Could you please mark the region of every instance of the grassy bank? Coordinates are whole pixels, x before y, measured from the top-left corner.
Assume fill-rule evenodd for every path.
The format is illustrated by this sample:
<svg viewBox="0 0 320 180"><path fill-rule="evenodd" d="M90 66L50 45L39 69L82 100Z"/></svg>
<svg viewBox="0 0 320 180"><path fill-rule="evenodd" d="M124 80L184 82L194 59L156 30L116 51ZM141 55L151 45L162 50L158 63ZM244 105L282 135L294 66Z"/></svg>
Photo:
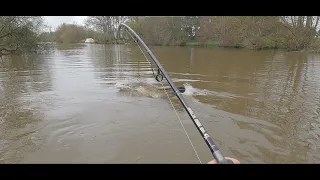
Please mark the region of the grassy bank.
<svg viewBox="0 0 320 180"><path fill-rule="evenodd" d="M198 41L187 41L185 44L185 46L189 46L204 47L218 47L220 46L220 42L218 41L209 41L205 43L202 43Z"/></svg>
<svg viewBox="0 0 320 180"><path fill-rule="evenodd" d="M277 49L280 49L288 51L294 51L293 49L288 46L291 45L287 43L283 40L279 39L259 39L254 43L246 41L244 42L245 43L233 45L235 44L229 44L223 43L219 41L214 41L210 40L206 42L201 42L196 40L190 41L188 41L182 44L181 44L177 46L196 47L210 47L231 48L241 48L255 50ZM308 52L315 52L320 53L320 39L319 39L314 43L308 48L299 51ZM93 44L124 44L127 42L120 40L117 41L111 41L107 42L97 41ZM149 45L156 46L160 46L162 45L156 44L146 44Z"/></svg>
<svg viewBox="0 0 320 180"><path fill-rule="evenodd" d="M188 41L180 46L199 47L211 47L232 48L242 48L254 50L259 50L276 49L280 49L290 51L294 51L293 45L287 42L283 39L276 39L266 38L264 39L257 39L254 41L249 41L247 40L242 43L236 44L231 44L223 43L219 41L214 41L200 42L196 40L192 41ZM300 51L320 52L320 39L317 39L314 43L307 48Z"/></svg>

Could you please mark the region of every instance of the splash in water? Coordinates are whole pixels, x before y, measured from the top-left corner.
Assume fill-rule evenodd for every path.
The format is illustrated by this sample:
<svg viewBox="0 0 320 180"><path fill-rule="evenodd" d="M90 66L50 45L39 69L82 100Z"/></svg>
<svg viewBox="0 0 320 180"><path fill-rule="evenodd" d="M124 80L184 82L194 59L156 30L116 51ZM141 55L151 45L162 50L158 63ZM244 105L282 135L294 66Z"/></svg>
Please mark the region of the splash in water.
<svg viewBox="0 0 320 180"><path fill-rule="evenodd" d="M216 96L230 98L238 97L238 96L225 92L217 92L204 89L201 89L195 88L191 85L188 83L184 83L184 86L186 90L184 93L184 95L189 96Z"/></svg>
<svg viewBox="0 0 320 180"><path fill-rule="evenodd" d="M163 90L161 85L151 84L153 83L143 81L138 79L131 79L129 80L116 83L116 87L119 88L120 92L125 92L130 94L131 95L140 95L155 98L163 98L167 97L167 92L169 95L169 97L171 97L175 96L172 90L170 89Z"/></svg>

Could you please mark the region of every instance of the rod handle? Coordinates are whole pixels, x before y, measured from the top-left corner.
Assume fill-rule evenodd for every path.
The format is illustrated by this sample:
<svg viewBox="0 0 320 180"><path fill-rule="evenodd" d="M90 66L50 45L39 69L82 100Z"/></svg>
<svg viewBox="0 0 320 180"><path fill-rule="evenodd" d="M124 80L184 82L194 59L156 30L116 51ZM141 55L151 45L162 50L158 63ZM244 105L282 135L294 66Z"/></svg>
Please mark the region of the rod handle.
<svg viewBox="0 0 320 180"><path fill-rule="evenodd" d="M225 158L224 159L224 160L219 162L219 164L234 164L232 160Z"/></svg>

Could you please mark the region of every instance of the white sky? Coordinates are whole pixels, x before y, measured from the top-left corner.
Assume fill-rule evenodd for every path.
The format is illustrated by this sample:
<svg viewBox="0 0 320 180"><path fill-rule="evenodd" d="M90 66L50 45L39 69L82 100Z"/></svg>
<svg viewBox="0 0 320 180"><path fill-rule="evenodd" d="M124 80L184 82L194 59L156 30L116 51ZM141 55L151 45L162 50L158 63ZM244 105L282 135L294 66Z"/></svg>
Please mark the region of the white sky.
<svg viewBox="0 0 320 180"><path fill-rule="evenodd" d="M56 29L60 24L65 23L75 23L81 25L85 24L84 23L84 21L87 16L44 16L45 24L52 28L52 31Z"/></svg>

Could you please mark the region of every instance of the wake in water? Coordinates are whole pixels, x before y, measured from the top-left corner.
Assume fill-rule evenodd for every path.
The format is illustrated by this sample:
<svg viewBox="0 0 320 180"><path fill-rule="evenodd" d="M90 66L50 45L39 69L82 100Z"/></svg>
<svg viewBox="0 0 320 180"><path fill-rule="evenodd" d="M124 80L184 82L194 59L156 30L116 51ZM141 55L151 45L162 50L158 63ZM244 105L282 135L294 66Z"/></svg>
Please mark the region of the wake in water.
<svg viewBox="0 0 320 180"><path fill-rule="evenodd" d="M116 83L116 86L119 90L119 92L124 93L131 95L141 96L145 96L153 98L165 98L167 97L166 93L162 88L161 90L162 86L161 83L154 83L154 81L149 79L145 79L131 78ZM191 85L188 83L184 83L183 85L185 89L184 93L183 91L183 96L217 96L219 97L234 98L238 96L228 93L224 92L220 92L210 91L205 89L201 89L195 88ZM174 97L175 95L172 89L168 89L166 90L169 95L169 97Z"/></svg>
<svg viewBox="0 0 320 180"><path fill-rule="evenodd" d="M134 78L124 81L116 83L116 87L120 89L118 90L121 92L127 93L131 95L138 95L150 97L155 98L163 98L167 97L167 96L166 92L169 94L169 98L170 97L176 96L175 95L172 90L173 89L168 89L164 90L162 89L162 85L158 83L159 84L156 84L152 83L147 81L149 80L142 80Z"/></svg>

